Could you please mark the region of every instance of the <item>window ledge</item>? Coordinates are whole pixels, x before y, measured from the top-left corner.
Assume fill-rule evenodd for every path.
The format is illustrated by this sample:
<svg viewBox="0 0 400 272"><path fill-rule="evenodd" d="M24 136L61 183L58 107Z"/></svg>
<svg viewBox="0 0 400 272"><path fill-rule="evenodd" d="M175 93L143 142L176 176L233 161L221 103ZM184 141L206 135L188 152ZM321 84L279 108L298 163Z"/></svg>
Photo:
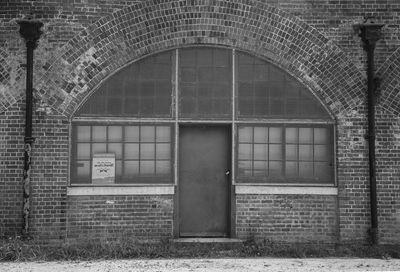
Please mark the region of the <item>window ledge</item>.
<svg viewBox="0 0 400 272"><path fill-rule="evenodd" d="M279 195L338 195L338 187L310 186L277 186L255 185L237 185L236 183L235 190L235 194L256 194Z"/></svg>
<svg viewBox="0 0 400 272"><path fill-rule="evenodd" d="M175 190L174 185L162 186L157 186L151 185L147 186L97 186L85 186L67 187L67 196L87 196L96 195L94 196L103 195L173 195Z"/></svg>

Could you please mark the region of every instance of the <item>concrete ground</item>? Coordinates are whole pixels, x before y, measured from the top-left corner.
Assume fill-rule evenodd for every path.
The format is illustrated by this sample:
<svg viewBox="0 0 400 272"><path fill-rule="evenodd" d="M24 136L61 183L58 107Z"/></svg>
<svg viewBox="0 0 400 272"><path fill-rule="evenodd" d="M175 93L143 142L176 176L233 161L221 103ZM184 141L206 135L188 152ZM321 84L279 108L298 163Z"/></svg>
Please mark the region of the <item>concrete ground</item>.
<svg viewBox="0 0 400 272"><path fill-rule="evenodd" d="M110 260L70 262L12 262L0 263L0 272L68 272L72 271L95 272L111 272L115 271L132 272L165 272L192 271L196 272L205 271L209 272L218 271L244 271L248 272L263 271L280 271L284 272L293 271L321 272L328 271L400 271L400 259L391 259L387 260L379 259L330 258L319 259L253 258L232 259L225 258L221 259L156 259Z"/></svg>

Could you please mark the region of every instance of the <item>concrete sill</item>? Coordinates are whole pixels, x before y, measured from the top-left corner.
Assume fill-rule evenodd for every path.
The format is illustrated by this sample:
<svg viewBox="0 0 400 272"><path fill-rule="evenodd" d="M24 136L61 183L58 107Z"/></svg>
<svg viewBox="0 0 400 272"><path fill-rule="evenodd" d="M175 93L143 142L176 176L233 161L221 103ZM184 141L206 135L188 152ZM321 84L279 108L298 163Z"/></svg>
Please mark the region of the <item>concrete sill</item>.
<svg viewBox="0 0 400 272"><path fill-rule="evenodd" d="M67 196L88 196L92 195L96 196L101 195L174 195L175 191L175 185L169 185L167 186L129 186L131 187L125 186L97 186L67 187Z"/></svg>

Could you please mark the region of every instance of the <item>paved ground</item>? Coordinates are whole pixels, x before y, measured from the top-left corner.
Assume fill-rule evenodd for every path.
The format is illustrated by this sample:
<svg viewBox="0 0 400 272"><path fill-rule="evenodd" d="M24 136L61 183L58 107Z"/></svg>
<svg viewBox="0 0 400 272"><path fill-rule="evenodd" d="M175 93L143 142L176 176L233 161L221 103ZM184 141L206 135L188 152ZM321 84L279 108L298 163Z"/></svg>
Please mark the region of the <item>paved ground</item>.
<svg viewBox="0 0 400 272"><path fill-rule="evenodd" d="M309 271L313 272L336 271L400 271L400 259L383 260L381 259L349 259L345 258L335 259L331 258L325 259L287 259L265 258L249 258L245 259L181 259L167 260L163 259L149 260L114 260L75 262L50 262L34 263L30 262L14 263L0 263L0 272L68 272L72 271L95 272L112 272L117 271L130 272L176 272L191 271L195 272L206 271L208 272L219 271L225 272L230 271L250 272L261 271L280 271L284 272L293 271Z"/></svg>

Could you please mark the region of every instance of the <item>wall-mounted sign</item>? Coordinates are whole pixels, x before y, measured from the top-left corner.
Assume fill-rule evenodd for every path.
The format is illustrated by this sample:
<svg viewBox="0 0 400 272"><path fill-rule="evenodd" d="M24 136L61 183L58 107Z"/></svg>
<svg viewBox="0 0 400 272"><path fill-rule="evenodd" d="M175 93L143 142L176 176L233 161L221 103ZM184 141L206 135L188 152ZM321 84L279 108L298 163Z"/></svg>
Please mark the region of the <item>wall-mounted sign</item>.
<svg viewBox="0 0 400 272"><path fill-rule="evenodd" d="M100 154L94 154L93 156L92 169L92 183L95 184L110 184L114 183L115 179L115 154L109 153L102 153Z"/></svg>

